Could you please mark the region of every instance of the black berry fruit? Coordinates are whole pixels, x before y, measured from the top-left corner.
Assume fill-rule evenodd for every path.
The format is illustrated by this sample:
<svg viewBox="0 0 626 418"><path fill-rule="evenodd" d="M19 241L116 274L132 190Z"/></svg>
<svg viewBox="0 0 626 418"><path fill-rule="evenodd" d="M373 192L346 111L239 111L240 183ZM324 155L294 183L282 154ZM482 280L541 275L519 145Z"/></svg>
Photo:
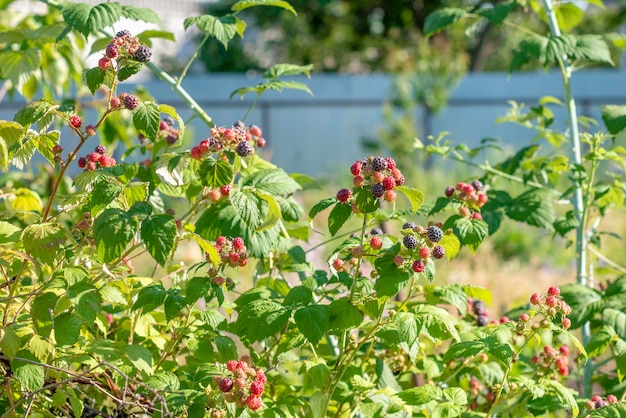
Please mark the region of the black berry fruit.
<svg viewBox="0 0 626 418"><path fill-rule="evenodd" d="M374 184L372 187L372 193L373 197L377 198L381 198L384 194L385 193L385 189L383 185L379 183L380 184Z"/></svg>
<svg viewBox="0 0 626 418"><path fill-rule="evenodd" d="M477 325L482 327L487 325L488 323L488 317L486 316L478 316L477 319Z"/></svg>
<svg viewBox="0 0 626 418"><path fill-rule="evenodd" d="M443 231L437 226L432 226L428 227L427 231L427 235L430 241L435 243L441 241L443 237Z"/></svg>
<svg viewBox="0 0 626 418"><path fill-rule="evenodd" d="M405 247L409 249L413 249L417 247L418 241L416 237L412 235L406 235L403 239L403 243Z"/></svg>
<svg viewBox="0 0 626 418"><path fill-rule="evenodd" d="M414 229L416 226L417 225L413 222L406 222L402 227L402 229Z"/></svg>
<svg viewBox="0 0 626 418"><path fill-rule="evenodd" d="M372 160L372 168L376 171L378 172L383 171L388 168L388 164L387 160L381 157L374 157Z"/></svg>
<svg viewBox="0 0 626 418"><path fill-rule="evenodd" d="M377 227L376 227L372 229L370 233L372 235L380 235L384 234L384 232L381 228Z"/></svg>
<svg viewBox="0 0 626 418"><path fill-rule="evenodd" d="M163 120L164 122L171 127L173 126L175 122L173 118L169 116L167 116L163 118Z"/></svg>
<svg viewBox="0 0 626 418"><path fill-rule="evenodd" d="M433 248L432 254L434 258L439 259L443 258L445 256L446 252L444 248L444 247L438 245Z"/></svg>
<svg viewBox="0 0 626 418"><path fill-rule="evenodd" d="M136 109L139 103L139 99L136 96L132 95L126 95L124 98L124 105L127 109L132 110Z"/></svg>
<svg viewBox="0 0 626 418"><path fill-rule="evenodd" d="M252 146L246 141L242 141L237 145L236 150L237 154L242 157L245 157L253 153L254 150Z"/></svg>
<svg viewBox="0 0 626 418"><path fill-rule="evenodd" d="M346 202L351 198L352 194L352 193L349 189L345 189L345 188L338 191L336 196L339 201L342 202Z"/></svg>
<svg viewBox="0 0 626 418"><path fill-rule="evenodd" d="M144 45L143 45L138 48L138 49L133 56L134 59L140 62L144 63L149 61L152 55L152 52L150 48Z"/></svg>
<svg viewBox="0 0 626 418"><path fill-rule="evenodd" d="M483 183L478 180L474 180L471 184L472 187L477 191L479 191L483 190Z"/></svg>
<svg viewBox="0 0 626 418"><path fill-rule="evenodd" d="M106 153L106 149L105 147L101 145L97 145L95 148L95 152L102 155Z"/></svg>
<svg viewBox="0 0 626 418"><path fill-rule="evenodd" d="M479 300L475 300L472 304L472 310L474 314L478 315L482 315L486 312L486 308L483 302Z"/></svg>
<svg viewBox="0 0 626 418"><path fill-rule="evenodd" d="M130 31L126 30L122 30L118 32L117 31L116 37L119 38L127 37L131 37L131 35Z"/></svg>

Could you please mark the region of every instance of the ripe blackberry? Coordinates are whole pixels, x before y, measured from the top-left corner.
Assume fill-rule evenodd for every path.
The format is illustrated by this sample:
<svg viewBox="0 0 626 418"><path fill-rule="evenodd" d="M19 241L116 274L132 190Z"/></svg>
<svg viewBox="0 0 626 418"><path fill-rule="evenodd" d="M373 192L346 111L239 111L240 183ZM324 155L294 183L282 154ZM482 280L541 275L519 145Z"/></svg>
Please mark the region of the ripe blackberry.
<svg viewBox="0 0 626 418"><path fill-rule="evenodd" d="M242 157L245 157L253 153L254 150L252 146L246 141L242 141L237 145L236 150L237 154Z"/></svg>
<svg viewBox="0 0 626 418"><path fill-rule="evenodd" d="M118 32L117 31L116 37L118 38L127 37L131 37L131 35L130 31L126 30L122 30Z"/></svg>
<svg viewBox="0 0 626 418"><path fill-rule="evenodd" d="M105 147L101 145L97 145L95 148L95 152L102 155L106 153L106 149Z"/></svg>
<svg viewBox="0 0 626 418"><path fill-rule="evenodd" d="M482 191L483 189L483 183L478 180L474 180L471 184L475 191Z"/></svg>
<svg viewBox="0 0 626 418"><path fill-rule="evenodd" d="M406 222L402 227L402 229L414 229L416 226L417 225L413 222Z"/></svg>
<svg viewBox="0 0 626 418"><path fill-rule="evenodd" d="M80 157L78 160L78 164L79 168L85 168L87 164L87 159L84 157Z"/></svg>
<svg viewBox="0 0 626 418"><path fill-rule="evenodd" d="M123 97L124 105L127 109L132 110L136 109L139 103L139 99L136 96L128 94Z"/></svg>
<svg viewBox="0 0 626 418"><path fill-rule="evenodd" d="M171 127L173 126L175 122L173 118L169 116L167 116L163 118L163 120L164 122Z"/></svg>
<svg viewBox="0 0 626 418"><path fill-rule="evenodd" d="M118 46L112 43L106 47L105 54L107 58L112 59L116 58L118 55L119 50Z"/></svg>
<svg viewBox="0 0 626 418"><path fill-rule="evenodd" d="M444 194L445 192L445 196L449 198L453 196L455 191L454 187L450 186L446 188Z"/></svg>
<svg viewBox="0 0 626 418"><path fill-rule="evenodd" d="M352 193L349 189L343 188L338 191L336 196L339 201L342 202L346 202L351 198L352 194Z"/></svg>
<svg viewBox="0 0 626 418"><path fill-rule="evenodd" d="M445 256L446 252L444 248L444 247L438 245L433 248L432 254L434 258L439 259L443 258Z"/></svg>
<svg viewBox="0 0 626 418"><path fill-rule="evenodd" d="M472 309L473 313L480 316L484 316L486 312L486 308L483 302L479 300L474 300L472 303Z"/></svg>
<svg viewBox="0 0 626 418"><path fill-rule="evenodd" d="M483 327L487 325L489 321L487 316L478 316L477 319L477 325L481 327Z"/></svg>
<svg viewBox="0 0 626 418"><path fill-rule="evenodd" d="M144 45L141 45L133 55L133 58L138 61L144 63L150 61L151 55L152 57L152 52L150 48Z"/></svg>
<svg viewBox="0 0 626 418"><path fill-rule="evenodd" d="M388 161L383 158L378 156L373 158L371 163L374 170L378 172L383 171L388 168Z"/></svg>
<svg viewBox="0 0 626 418"><path fill-rule="evenodd" d="M381 228L377 227L374 227L370 232L371 235L380 235L384 234L384 232Z"/></svg>
<svg viewBox="0 0 626 418"><path fill-rule="evenodd" d="M430 241L434 243L441 241L443 237L443 231L437 226L434 225L427 228L427 235Z"/></svg>
<svg viewBox="0 0 626 418"><path fill-rule="evenodd" d="M417 238L413 235L406 235L403 239L403 243L405 247L409 249L413 249L417 247L418 242Z"/></svg>
<svg viewBox="0 0 626 418"><path fill-rule="evenodd" d="M372 193L373 197L377 198L381 198L384 194L385 193L385 189L383 185L381 184L376 184L372 186Z"/></svg>

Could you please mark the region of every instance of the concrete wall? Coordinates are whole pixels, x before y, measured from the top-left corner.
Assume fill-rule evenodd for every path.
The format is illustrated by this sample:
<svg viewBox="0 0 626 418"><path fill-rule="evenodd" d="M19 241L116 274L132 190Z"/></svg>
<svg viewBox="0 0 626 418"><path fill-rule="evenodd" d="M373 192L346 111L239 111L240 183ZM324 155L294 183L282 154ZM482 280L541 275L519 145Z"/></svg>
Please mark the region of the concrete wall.
<svg viewBox="0 0 626 418"><path fill-rule="evenodd" d="M392 79L386 75L337 75L316 74L310 79L302 79L314 93L313 97L302 91L266 92L245 122L261 126L268 142L267 155L272 161L291 172L301 172L316 176L328 174L366 154L362 146L362 138L375 137L377 130L384 126L381 107L388 98ZM539 97L549 95L561 98L562 85L559 72L538 72L513 75L494 73L472 74L463 79L454 90L447 107L437 115L425 115L422 110L416 110L421 138L443 131L449 131L451 140L472 146L478 144L482 138L496 138L513 147L525 144L535 135L533 131L511 124L494 125L495 118L505 115L509 108L508 99L523 102L529 106L536 104ZM219 125L228 125L243 117L253 98L251 93L242 100L238 98L228 99L231 92L239 87L257 84L261 79L238 75L210 75L185 79L183 85L215 121ZM579 113L600 119L601 106L605 104L626 104L626 71L590 70L574 74L573 89L579 105ZM181 99L166 85L158 80L152 80L142 84L162 103L174 105L186 119L190 115ZM8 102L6 98L0 104L0 119L10 119L22 104ZM207 136L209 130L196 119L191 123L195 136L192 142L196 143ZM565 111L555 107L556 127L565 129ZM119 91L132 91L136 86L124 82Z"/></svg>

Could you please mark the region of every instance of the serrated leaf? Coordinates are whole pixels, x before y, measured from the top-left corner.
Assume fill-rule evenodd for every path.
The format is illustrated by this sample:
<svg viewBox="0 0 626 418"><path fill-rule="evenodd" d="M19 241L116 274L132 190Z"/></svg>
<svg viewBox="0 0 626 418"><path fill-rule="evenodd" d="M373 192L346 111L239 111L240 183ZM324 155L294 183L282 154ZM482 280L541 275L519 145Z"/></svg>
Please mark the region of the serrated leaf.
<svg viewBox="0 0 626 418"><path fill-rule="evenodd" d="M459 8L444 7L438 9L427 16L424 23L424 35L430 36L442 30L448 26L461 19L468 13L464 10Z"/></svg>
<svg viewBox="0 0 626 418"><path fill-rule="evenodd" d="M376 269L379 275L374 286L378 298L386 296L394 296L405 287L410 279L409 273L397 267L394 262L394 258L400 250L400 244L398 243L392 247L383 255L375 261Z"/></svg>
<svg viewBox="0 0 626 418"><path fill-rule="evenodd" d="M15 357L16 353L23 347L20 340L11 327L6 326L2 328L0 335L0 348L5 355L11 360Z"/></svg>
<svg viewBox="0 0 626 418"><path fill-rule="evenodd" d="M98 67L88 69L83 70L83 81L88 88L93 95L101 87L104 82L105 78L107 74L107 70L103 70Z"/></svg>
<svg viewBox="0 0 626 418"><path fill-rule="evenodd" d="M178 377L173 373L165 371L166 372L160 372L148 377L145 381L146 385L151 388L156 390L165 391L177 391L180 387L180 383Z"/></svg>
<svg viewBox="0 0 626 418"><path fill-rule="evenodd" d="M51 265L58 255L59 249L64 242L65 238L63 233L57 224L53 223L45 223L41 224L35 224L27 226L23 231L21 239L23 243L25 251L33 257L41 261L42 263Z"/></svg>
<svg viewBox="0 0 626 418"><path fill-rule="evenodd" d="M41 212L43 208L43 205L40 197L35 191L24 188L15 189L12 194L7 196L5 202L6 208L10 211L18 211Z"/></svg>
<svg viewBox="0 0 626 418"><path fill-rule="evenodd" d="M232 324L231 329L244 340L249 342L260 341L271 336L276 334L282 330L291 316L291 311L275 301L262 299L257 299L244 306L239 309L239 315L236 322Z"/></svg>
<svg viewBox="0 0 626 418"><path fill-rule="evenodd" d="M483 220L465 218L459 217L454 223L454 233L458 236L461 243L468 246L473 252L484 240L488 234L488 226Z"/></svg>
<svg viewBox="0 0 626 418"><path fill-rule="evenodd" d="M626 106L611 105L607 105L602 108L602 118L605 125L608 131L613 135L617 134L626 128Z"/></svg>
<svg viewBox="0 0 626 418"><path fill-rule="evenodd" d="M364 213L371 213L375 211L380 208L380 200L372 195L371 189L364 189L362 188L357 191L355 196L354 203L359 210Z"/></svg>
<svg viewBox="0 0 626 418"><path fill-rule="evenodd" d="M326 198L322 200L313 206L310 210L308 215L309 219L312 219L319 213L338 202L338 200L334 197L330 197L332 198Z"/></svg>
<svg viewBox="0 0 626 418"><path fill-rule="evenodd" d="M295 321L300 331L313 345L317 345L324 335L329 326L330 311L327 306L313 305L299 309L294 316Z"/></svg>
<svg viewBox="0 0 626 418"><path fill-rule="evenodd" d="M609 47L606 40L600 35L585 34L575 36L576 45L574 50L571 55L573 58L586 61L614 65Z"/></svg>
<svg viewBox="0 0 626 418"><path fill-rule="evenodd" d="M310 72L313 68L313 64L301 66L299 65L281 63L273 66L264 73L262 77L269 79L276 79L283 76L289 76L305 74L306 76L310 77Z"/></svg>
<svg viewBox="0 0 626 418"><path fill-rule="evenodd" d="M187 304L186 299L178 294L181 291L177 289L175 290L171 290L167 292L167 296L164 302L164 310L166 318L168 322L175 318Z"/></svg>
<svg viewBox="0 0 626 418"><path fill-rule="evenodd" d="M435 386L427 385L416 387L397 393L396 396L403 400L407 404L413 406L419 406L425 404L434 400L442 398L443 394L443 390Z"/></svg>
<svg viewBox="0 0 626 418"><path fill-rule="evenodd" d="M111 181L99 180L93 186L93 191L89 195L88 208L93 211L106 207L109 203L113 202L122 192L123 188L117 181Z"/></svg>
<svg viewBox="0 0 626 418"><path fill-rule="evenodd" d="M347 297L334 300L329 306L329 330L339 330L350 329L358 327L364 319L364 315L357 307L350 303Z"/></svg>
<svg viewBox="0 0 626 418"><path fill-rule="evenodd" d="M341 202L334 206L329 215L328 222L328 227L330 232L333 237L344 224L348 220L352 214L352 208L350 204Z"/></svg>
<svg viewBox="0 0 626 418"><path fill-rule="evenodd" d="M416 189L404 186L400 186L395 189L405 195L411 204L413 212L416 213L422 205L424 201L424 196L422 192Z"/></svg>
<svg viewBox="0 0 626 418"><path fill-rule="evenodd" d="M206 297L209 293L212 288L211 279L207 277L192 277L187 284L185 296L189 303L194 303L201 298Z"/></svg>
<svg viewBox="0 0 626 418"><path fill-rule="evenodd" d="M575 284L567 284L560 287L561 295L564 299L572 308L572 313L568 316L572 322L572 328L578 328L585 322L591 320L595 314L603 310L605 303L599 292L586 286Z"/></svg>
<svg viewBox="0 0 626 418"><path fill-rule="evenodd" d="M87 38L90 33L102 30L111 26L119 20L122 14L122 9L119 3L114 2L102 3L92 7L88 4L84 3L68 3L63 7L62 12L65 21L68 27L76 30L81 33Z"/></svg>
<svg viewBox="0 0 626 418"><path fill-rule="evenodd" d="M33 144L37 150L51 165L55 165L54 156L52 150L55 145L59 143L60 133L59 131L49 131L48 133L33 136L32 140Z"/></svg>
<svg viewBox="0 0 626 418"><path fill-rule="evenodd" d="M33 392L43 387L45 374L43 366L15 359L11 363L11 368L14 378L21 384L25 391ZM38 359L34 357L31 353L25 350L20 350L16 355L16 357L38 363Z"/></svg>
<svg viewBox="0 0 626 418"><path fill-rule="evenodd" d="M572 410L573 417L576 418L579 413L579 408L576 399L572 393L572 389L568 388L564 386L560 383L556 381L545 379L541 385L547 389L547 391L555 394L567 408Z"/></svg>
<svg viewBox="0 0 626 418"><path fill-rule="evenodd" d="M275 195L287 195L295 192L301 190L301 186L282 169L263 169L257 171L250 175L244 178L241 184L243 186L253 186L268 193Z"/></svg>
<svg viewBox="0 0 626 418"><path fill-rule="evenodd" d="M29 338L28 345L29 350L39 361L44 362L47 360L49 355L53 352L54 348L52 344L42 338L38 335L34 335ZM12 355L7 354L11 359Z"/></svg>
<svg viewBox="0 0 626 418"><path fill-rule="evenodd" d="M246 225L254 231L260 224L263 221L262 216L262 201L254 192L247 190L242 191L236 190L232 190L230 196L230 202L236 212Z"/></svg>
<svg viewBox="0 0 626 418"><path fill-rule="evenodd" d="M237 23L239 19L233 15L229 15L218 17L206 14L201 16L188 18L184 20L184 27L186 31L190 26L195 24L198 29L208 35L215 37L223 45L225 49L228 49L228 42L236 36L237 32Z"/></svg>
<svg viewBox="0 0 626 418"><path fill-rule="evenodd" d="M534 36L522 40L518 46L518 48L511 61L509 67L509 74L521 68L533 59L540 60L545 56L547 47L549 40L547 37L539 36Z"/></svg>
<svg viewBox="0 0 626 418"><path fill-rule="evenodd" d="M46 99L40 99L29 103L20 109L14 116L14 121L26 128L42 119L45 116L52 110L57 107L54 103Z"/></svg>
<svg viewBox="0 0 626 418"><path fill-rule="evenodd" d="M281 92L285 89L292 89L304 91L310 94L313 95L312 91L304 84L300 82L293 81L275 80L271 80L257 85L253 87L245 87L238 89L234 91L230 94L230 98L239 95L241 99L248 93L255 93L259 94L259 95L268 90L272 90L276 91Z"/></svg>
<svg viewBox="0 0 626 418"><path fill-rule="evenodd" d="M472 285L463 285L463 289L467 296L474 299L478 299L483 301L489 305L489 306L493 306L492 293L489 289L480 286Z"/></svg>
<svg viewBox="0 0 626 418"><path fill-rule="evenodd" d="M141 222L140 236L148 251L159 265L164 266L176 244L176 237L177 231L175 219L171 216L166 214L158 214L146 218Z"/></svg>
<svg viewBox="0 0 626 418"><path fill-rule="evenodd" d="M608 405L591 411L585 411L588 413L584 417L593 418L621 418L626 416L626 402L621 401L617 403Z"/></svg>
<svg viewBox="0 0 626 418"><path fill-rule="evenodd" d="M189 164L189 159L182 155L170 154L162 154L159 158L156 164L156 168L155 172L162 181L168 185L176 187L184 185L184 170Z"/></svg>
<svg viewBox="0 0 626 418"><path fill-rule="evenodd" d="M622 311L614 309L609 308L603 310L602 314L604 323L605 324L612 327L615 331L619 337L626 340L626 314Z"/></svg>
<svg viewBox="0 0 626 418"><path fill-rule="evenodd" d="M429 336L433 337L435 339L449 339L451 338L457 341L461 339L455 327L451 316L448 311L438 307L429 305L417 305L414 311L415 318L419 329L426 330Z"/></svg>
<svg viewBox="0 0 626 418"><path fill-rule="evenodd" d="M453 234L444 234L444 238L437 244L441 246L445 249L445 254L447 259L450 260L456 256L460 250L461 244L458 238Z"/></svg>
<svg viewBox="0 0 626 418"><path fill-rule="evenodd" d="M13 243L17 242L20 238L22 230L22 228L16 226L4 221L0 221L0 244Z"/></svg>
<svg viewBox="0 0 626 418"><path fill-rule="evenodd" d="M295 15L297 15L295 10L287 1L279 0L240 0L234 4L231 8L234 12L239 12L248 8L258 6L273 6L281 8L289 11Z"/></svg>
<svg viewBox="0 0 626 418"><path fill-rule="evenodd" d="M56 343L61 346L75 344L78 340L83 321L70 312L66 312L58 316L54 320L54 327Z"/></svg>
<svg viewBox="0 0 626 418"><path fill-rule="evenodd" d="M219 253L213 244L194 233L191 237L196 241L204 252L208 254L209 258L214 265L214 266L218 266L221 262Z"/></svg>
<svg viewBox="0 0 626 418"><path fill-rule="evenodd" d="M137 345L125 345L121 350L130 361L137 369L137 370L142 371L148 374L152 374L152 369L153 361L152 356L150 352L147 348Z"/></svg>
<svg viewBox="0 0 626 418"><path fill-rule="evenodd" d="M119 209L113 208L104 211L95 221L93 230L99 256L102 261L106 263L114 260L120 256L135 234L137 225L135 221L125 212Z"/></svg>
<svg viewBox="0 0 626 418"><path fill-rule="evenodd" d="M143 8L134 6L126 5L121 5L122 12L122 16L129 19L137 21L141 21L149 23L161 24L161 20L156 11L150 8Z"/></svg>
<svg viewBox="0 0 626 418"><path fill-rule="evenodd" d="M132 117L135 128L146 136L146 138L155 139L158 133L160 124L160 113L157 106L154 102L146 101L139 101L138 105L132 112Z"/></svg>
<svg viewBox="0 0 626 418"><path fill-rule="evenodd" d="M138 293L136 301L133 305L132 310L142 309L143 313L154 310L163 304L165 300L166 295L166 291L164 287L160 284L155 284L142 288Z"/></svg>
<svg viewBox="0 0 626 418"><path fill-rule="evenodd" d="M35 328L38 334L44 337L48 337L52 329L53 319L53 313L58 301L58 296L51 292L46 292L34 298L31 308L31 314Z"/></svg>
<svg viewBox="0 0 626 418"><path fill-rule="evenodd" d="M139 62L130 61L125 63L125 65L121 66L117 74L118 81L123 81L138 73L143 67L143 63Z"/></svg>
<svg viewBox="0 0 626 418"><path fill-rule="evenodd" d="M506 19L510 12L517 8L520 5L515 1L508 1L499 4L495 4L491 7L483 8L478 11L478 15L484 17L494 24L501 24Z"/></svg>
<svg viewBox="0 0 626 418"><path fill-rule="evenodd" d="M556 215L551 195L547 191L540 189L531 189L516 197L511 205L506 208L506 214L512 219L534 226L548 230L553 230L553 224L556 218Z"/></svg>
<svg viewBox="0 0 626 418"><path fill-rule="evenodd" d="M216 160L212 158L208 158L203 160L198 170L198 176L202 184L207 187L216 188L221 186L230 184L232 182L234 174L232 166L228 162L221 160Z"/></svg>
<svg viewBox="0 0 626 418"><path fill-rule="evenodd" d="M269 229L275 226L281 219L281 209L280 207L272 195L258 191L256 191L256 195L260 198L264 200L268 204L268 208L266 216L263 222L255 230L255 232L261 232L265 230Z"/></svg>

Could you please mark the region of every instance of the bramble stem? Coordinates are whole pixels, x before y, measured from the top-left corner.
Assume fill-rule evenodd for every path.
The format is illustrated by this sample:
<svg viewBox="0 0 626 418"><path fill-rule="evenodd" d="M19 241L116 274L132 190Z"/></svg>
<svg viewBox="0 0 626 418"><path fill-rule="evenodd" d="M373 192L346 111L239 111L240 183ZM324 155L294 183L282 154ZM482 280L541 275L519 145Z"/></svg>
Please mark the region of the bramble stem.
<svg viewBox="0 0 626 418"><path fill-rule="evenodd" d="M179 77L178 76L178 81L176 83L176 87L180 87L181 84L183 79L186 75L193 62L194 62L203 46L207 41L210 37L210 36L211 35L207 34L198 45L194 52L186 64Z"/></svg>
<svg viewBox="0 0 626 418"><path fill-rule="evenodd" d="M576 182L573 203L578 223L576 230L576 255L577 283L584 286L588 286L587 273L587 261L585 227L585 214L586 208L582 185ZM564 87L564 98L567 106L570 135L572 140L574 163L578 166L582 165L581 145L575 100L572 94L571 81L572 68L566 55L559 59ZM544 5L552 37L560 37L561 33L552 0L543 0ZM583 386L585 397L591 397L591 381L593 370L593 365L590 359L585 366ZM590 325L587 321L582 327L582 342L585 346L590 341Z"/></svg>

